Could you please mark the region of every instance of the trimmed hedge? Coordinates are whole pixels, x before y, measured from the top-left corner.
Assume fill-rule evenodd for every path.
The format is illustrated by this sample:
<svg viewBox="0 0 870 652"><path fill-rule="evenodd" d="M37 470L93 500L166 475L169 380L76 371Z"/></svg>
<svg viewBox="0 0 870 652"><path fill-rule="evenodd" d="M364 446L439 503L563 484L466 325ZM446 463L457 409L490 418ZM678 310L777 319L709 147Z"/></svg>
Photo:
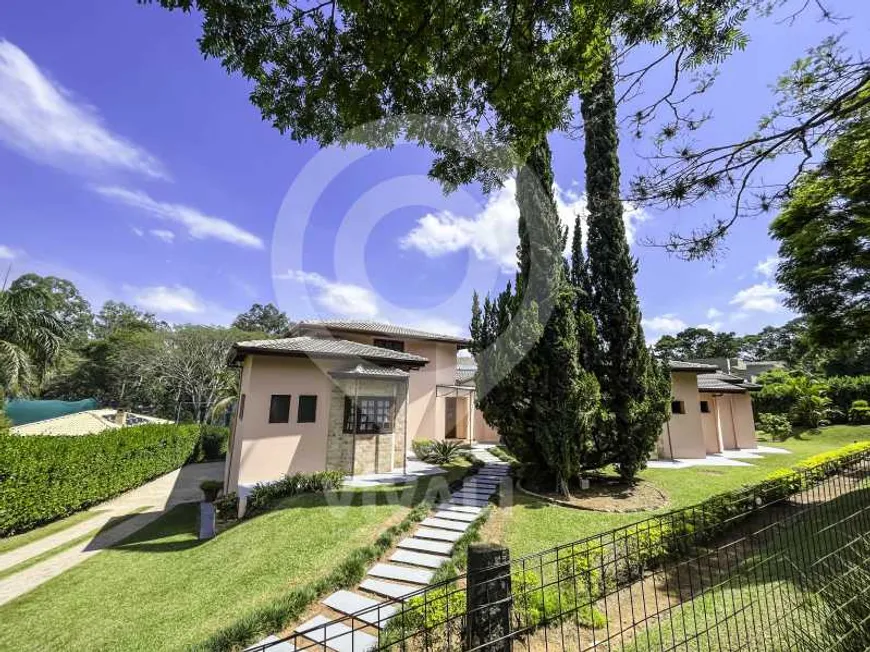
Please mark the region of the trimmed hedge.
<svg viewBox="0 0 870 652"><path fill-rule="evenodd" d="M200 427L196 425L149 424L107 431L96 435L73 437L37 436L0 436L0 537L26 531L108 499L182 466L193 457L200 435Z"/></svg>

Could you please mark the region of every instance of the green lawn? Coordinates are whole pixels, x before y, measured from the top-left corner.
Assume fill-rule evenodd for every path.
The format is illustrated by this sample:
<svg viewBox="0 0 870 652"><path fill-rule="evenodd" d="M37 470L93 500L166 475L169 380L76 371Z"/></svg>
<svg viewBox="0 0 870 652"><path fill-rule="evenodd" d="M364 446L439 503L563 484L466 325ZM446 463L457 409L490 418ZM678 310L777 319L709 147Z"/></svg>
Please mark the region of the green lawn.
<svg viewBox="0 0 870 652"><path fill-rule="evenodd" d="M254 609L274 603L276 599L290 589L324 577L354 550L371 542L391 523L399 520L430 490L447 491L443 478L426 479L409 488L382 487L323 495L306 495L285 499L278 508L232 527L211 541L201 543L196 539L197 505L181 505L112 549L107 550L0 608L0 650L30 650L61 649L69 651L120 650L180 650L197 643ZM448 479L453 480L467 471L468 464L462 461L448 468Z"/></svg>
<svg viewBox="0 0 870 652"><path fill-rule="evenodd" d="M832 426L823 429L817 434L804 433L787 441L765 444L789 450L791 454L766 455L762 459L748 460L753 466L741 467L695 467L677 470L649 469L642 473L642 478L653 483L669 496L670 504L666 509L678 508L699 502L710 495L759 480L775 469L791 466L810 456L860 440L870 439L870 426ZM557 545L573 541L645 518L656 512L620 514L584 511L554 506L515 491L513 508L504 511L497 531L489 530L490 538L495 535L510 548L513 556L525 555ZM485 529L484 540L488 533Z"/></svg>
<svg viewBox="0 0 870 652"><path fill-rule="evenodd" d="M762 535L754 540L757 551L733 566L724 582L707 590L703 595L678 607L661 619L661 627L657 624L637 633L635 640L624 649L633 652L654 652L663 648L700 652L709 650L794 649L796 630L805 628L810 613L800 607L811 596L807 591L807 577L814 577L825 582L832 575L841 574L855 562L866 565L866 544L861 541L869 523L864 510L870 498L870 483L866 479L855 490L816 508L804 517L788 522L772 535ZM856 595L865 587L855 586Z"/></svg>

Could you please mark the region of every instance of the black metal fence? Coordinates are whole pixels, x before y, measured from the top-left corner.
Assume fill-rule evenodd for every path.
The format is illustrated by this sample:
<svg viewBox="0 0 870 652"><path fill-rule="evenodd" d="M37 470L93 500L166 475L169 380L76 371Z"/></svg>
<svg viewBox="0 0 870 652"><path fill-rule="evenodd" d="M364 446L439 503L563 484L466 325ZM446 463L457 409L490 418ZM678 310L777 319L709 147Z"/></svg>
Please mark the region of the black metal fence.
<svg viewBox="0 0 870 652"><path fill-rule="evenodd" d="M840 608L819 589L863 566L866 572L870 515L870 454L865 453L818 468L790 474L747 490L732 493L526 557L511 560L505 548L471 548L468 573L397 600L390 601L282 640L300 649L418 651L541 651L802 650L814 649L806 627L817 632L827 626L824 621ZM862 622L853 615L855 632L870 631L870 615ZM854 589L870 591L870 585ZM836 634L832 640L847 640Z"/></svg>

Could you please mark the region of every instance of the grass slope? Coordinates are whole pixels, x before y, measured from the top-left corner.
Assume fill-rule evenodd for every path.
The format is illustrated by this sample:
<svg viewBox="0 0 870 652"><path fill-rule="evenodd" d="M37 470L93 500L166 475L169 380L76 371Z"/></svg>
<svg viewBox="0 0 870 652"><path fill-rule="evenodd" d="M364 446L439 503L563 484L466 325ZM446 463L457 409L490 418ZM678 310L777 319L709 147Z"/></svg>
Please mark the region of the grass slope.
<svg viewBox="0 0 870 652"><path fill-rule="evenodd" d="M283 500L276 509L235 525L208 542L197 541L198 505L190 504L178 507L113 548L108 549L0 608L0 650L20 651L54 649L70 651L153 651L184 650L202 641L250 611L272 604L289 590L323 578L355 550L374 541L382 531L408 513L411 506L427 498L435 500L447 494L447 484L466 473L470 465L463 459L447 467L447 475L427 478L408 488L380 487L328 495L303 495Z"/></svg>
<svg viewBox="0 0 870 652"><path fill-rule="evenodd" d="M640 477L655 484L669 496L670 504L664 511L693 504L711 495L759 480L777 469L794 465L804 458L860 440L870 439L870 426L830 426L816 434L804 433L787 441L766 444L789 450L791 454L768 455L756 460L748 460L752 466L730 467L695 467L677 470L661 469L646 469ZM516 492L513 506L500 521L501 534L495 536L511 549L512 557L528 554L560 544L566 543L643 519L656 512L620 514L584 511L555 506ZM484 540L488 539L486 528L483 535Z"/></svg>
<svg viewBox="0 0 870 652"><path fill-rule="evenodd" d="M1 608L0 650L180 650L194 644L250 608L267 604L289 587L317 578L353 549L375 538L385 523L405 509L395 504L329 506L323 496L301 496L291 499L280 509L243 523L202 544L196 540L197 505L182 505L113 549L107 550Z"/></svg>

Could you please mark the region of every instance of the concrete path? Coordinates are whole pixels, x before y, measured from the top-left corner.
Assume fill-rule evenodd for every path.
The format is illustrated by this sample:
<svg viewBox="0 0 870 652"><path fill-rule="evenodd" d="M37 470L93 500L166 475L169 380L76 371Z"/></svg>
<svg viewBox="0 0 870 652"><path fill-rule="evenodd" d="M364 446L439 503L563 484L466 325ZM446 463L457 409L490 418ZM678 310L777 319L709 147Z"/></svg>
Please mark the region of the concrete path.
<svg viewBox="0 0 870 652"><path fill-rule="evenodd" d="M398 610L398 606L383 600L404 601L426 587L432 580L437 569L450 559L455 543L479 516L509 474L509 465L483 449L475 447L471 450L484 464L475 475L468 477L448 501L437 506L433 513L397 544L397 548L387 560L375 564L356 590L339 590L321 601L322 612L297 627L294 632L328 650L341 652L370 649L378 644L378 633ZM280 640L271 635L249 648L254 649ZM293 643L283 642L284 648L268 647L269 651L294 650ZM332 622L348 616L344 622Z"/></svg>
<svg viewBox="0 0 870 652"><path fill-rule="evenodd" d="M105 503L93 507L94 517L42 539L0 555L0 570L7 569L98 530L94 536L0 581L0 606L65 571L106 548L116 544L161 516L177 504L202 500L199 484L206 479L222 480L224 465L223 461L186 466L158 478ZM137 514L113 527L113 521L131 514Z"/></svg>

